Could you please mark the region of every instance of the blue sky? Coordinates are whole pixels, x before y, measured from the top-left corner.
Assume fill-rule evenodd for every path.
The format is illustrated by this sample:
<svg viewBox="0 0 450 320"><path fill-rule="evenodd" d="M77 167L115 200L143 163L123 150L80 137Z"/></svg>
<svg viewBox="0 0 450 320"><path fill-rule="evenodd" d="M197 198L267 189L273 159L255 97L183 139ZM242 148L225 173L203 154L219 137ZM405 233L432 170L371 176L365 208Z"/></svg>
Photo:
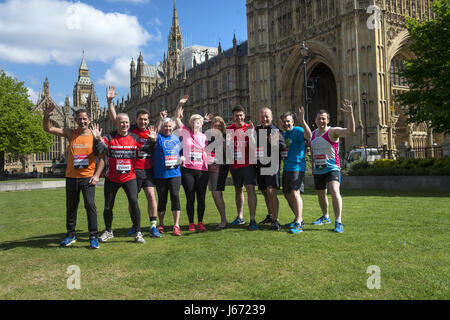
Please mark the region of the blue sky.
<svg viewBox="0 0 450 320"><path fill-rule="evenodd" d="M159 64L168 45L168 37L172 21L174 0L115 0L93 1L25 0L0 1L0 69L19 80L29 89L30 99L35 102L47 75L50 83L50 93L55 102L62 105L66 96L72 101L73 89L76 82L83 48L91 79L94 83L101 107L106 107L105 90L108 85L115 85L118 89L119 97L126 96L129 91L129 65L132 57L136 60L141 51L147 64ZM247 41L246 13L245 0L176 0L179 21L185 41L185 47L192 45L202 45L216 47L220 41L224 50L232 47L232 38L235 33L238 42Z"/></svg>

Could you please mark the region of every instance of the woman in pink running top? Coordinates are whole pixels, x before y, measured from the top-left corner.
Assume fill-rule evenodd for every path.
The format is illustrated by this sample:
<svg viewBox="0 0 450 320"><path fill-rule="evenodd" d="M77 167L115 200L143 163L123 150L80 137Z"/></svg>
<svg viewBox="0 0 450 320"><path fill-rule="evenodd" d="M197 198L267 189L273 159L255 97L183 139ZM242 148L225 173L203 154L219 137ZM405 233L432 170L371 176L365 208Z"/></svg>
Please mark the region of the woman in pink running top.
<svg viewBox="0 0 450 320"><path fill-rule="evenodd" d="M195 231L196 227L194 223L195 199L197 196L197 214L198 222L197 229L200 231L206 231L203 220L205 209L205 198L208 181L208 169L206 149L207 143L207 139L206 135L202 133L202 129L204 118L200 115L196 114L191 116L189 123L190 127L184 125L181 120L183 117L183 107L180 103L175 112L174 120L178 129L179 135L182 142L183 153L185 160L181 168L182 182L186 197L186 207L189 223L189 231ZM190 99L187 95L182 98L182 101Z"/></svg>
<svg viewBox="0 0 450 320"><path fill-rule="evenodd" d="M328 209L327 186L329 187L332 198L333 209L335 214L335 232L343 233L343 228L341 219L342 211L342 199L340 193L340 176L339 153L339 138L349 136L355 134L355 123L353 113L352 104L349 100L345 99L340 111L347 113L348 124L348 128L334 127L329 127L330 117L329 113L325 110L319 110L315 122L318 128L312 133L311 144L312 171L314 176L315 189L317 190L319 204L322 210L323 216L315 221L313 225L331 224Z"/></svg>

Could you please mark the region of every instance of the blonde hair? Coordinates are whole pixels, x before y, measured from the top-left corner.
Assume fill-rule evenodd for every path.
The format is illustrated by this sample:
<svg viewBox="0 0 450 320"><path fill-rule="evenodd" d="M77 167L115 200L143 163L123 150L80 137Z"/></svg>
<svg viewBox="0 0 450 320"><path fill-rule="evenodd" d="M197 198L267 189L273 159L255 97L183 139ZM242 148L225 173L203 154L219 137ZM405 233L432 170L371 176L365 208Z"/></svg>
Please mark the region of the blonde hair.
<svg viewBox="0 0 450 320"><path fill-rule="evenodd" d="M204 120L203 116L202 116L198 114L195 114L191 116L189 122L190 124L194 121L198 119L201 121L202 125L203 125Z"/></svg>
<svg viewBox="0 0 450 320"><path fill-rule="evenodd" d="M223 118L219 116L215 116L212 120L211 123L211 127L215 122L219 122L221 124L222 130L221 130L224 135L226 131L226 126L225 122Z"/></svg>

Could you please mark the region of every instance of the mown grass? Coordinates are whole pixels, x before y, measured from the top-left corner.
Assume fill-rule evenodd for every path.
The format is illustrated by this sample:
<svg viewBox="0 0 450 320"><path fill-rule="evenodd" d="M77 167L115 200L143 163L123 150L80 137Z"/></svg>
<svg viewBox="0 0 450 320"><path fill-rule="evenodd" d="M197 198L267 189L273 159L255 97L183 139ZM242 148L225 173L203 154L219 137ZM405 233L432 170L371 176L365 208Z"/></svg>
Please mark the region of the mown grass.
<svg viewBox="0 0 450 320"><path fill-rule="evenodd" d="M313 189L303 195L304 204L305 232L299 235L291 235L286 228L279 232L271 231L267 225L256 231L248 231L247 225L231 227L221 231L214 230L220 218L209 193L207 197L206 224L208 231L203 233L187 232L187 215L182 211L182 237L171 236L172 216L168 210L166 218L167 231L161 239L149 239L145 198L140 196L143 231L147 242L144 246L133 243L133 238L126 236L130 223L125 194L119 190L116 203L113 226L116 237L95 251L88 249L87 223L84 208L80 205L78 224L78 241L72 248L60 248L59 244L65 233L65 189L0 193L0 231L0 299L181 299L262 300L281 299L286 300L311 299L449 299L449 258L448 239L450 200L449 194L432 192L344 191L344 234L337 234L332 231L334 225L312 226L311 222L321 215ZM81 271L81 290L69 290L66 283L69 276L66 272L69 265L78 265ZM381 271L381 288L372 290L367 287L367 267L377 265ZM225 194L229 222L235 217L234 195L232 187L228 187ZM292 221L293 215L280 193L280 222L285 223ZM99 187L96 194L99 228L103 232L103 188ZM261 221L267 213L262 195L258 194L257 220ZM181 191L183 209L185 194ZM248 209L245 214L248 223Z"/></svg>

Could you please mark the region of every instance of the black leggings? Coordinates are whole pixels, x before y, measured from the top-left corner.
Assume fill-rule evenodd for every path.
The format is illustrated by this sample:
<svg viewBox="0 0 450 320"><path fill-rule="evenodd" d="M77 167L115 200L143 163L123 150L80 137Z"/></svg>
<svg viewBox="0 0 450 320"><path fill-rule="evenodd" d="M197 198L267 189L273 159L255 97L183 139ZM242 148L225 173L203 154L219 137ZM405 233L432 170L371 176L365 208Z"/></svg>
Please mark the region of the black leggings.
<svg viewBox="0 0 450 320"><path fill-rule="evenodd" d="M77 215L77 211L80 199L80 191L82 192L84 200L84 206L86 210L88 222L88 229L90 237L98 237L97 217L97 213L95 201L95 186L89 184L90 178L66 178L66 220L67 236L71 237L75 235Z"/></svg>
<svg viewBox="0 0 450 320"><path fill-rule="evenodd" d="M158 197L158 212L165 212L166 210L167 200L168 194L170 191L171 205L171 211L180 211L180 205L179 192L181 184L181 176L177 177L162 179L155 179L155 181Z"/></svg>
<svg viewBox="0 0 450 320"><path fill-rule="evenodd" d="M112 227L113 215L113 209L116 195L121 186L124 190L128 199L129 207L131 208L130 215L134 228L136 232L140 232L140 211L137 198L137 187L136 178L123 183L116 183L111 181L107 178L105 178L104 193L105 201L105 205L103 215L104 215L105 227L107 231L111 232Z"/></svg>
<svg viewBox="0 0 450 320"><path fill-rule="evenodd" d="M189 223L194 223L195 198L197 195L197 212L198 222L203 222L203 220L205 209L205 197L209 178L208 171L190 169L182 167L181 171L182 173L182 182L186 197L186 210L188 217Z"/></svg>

